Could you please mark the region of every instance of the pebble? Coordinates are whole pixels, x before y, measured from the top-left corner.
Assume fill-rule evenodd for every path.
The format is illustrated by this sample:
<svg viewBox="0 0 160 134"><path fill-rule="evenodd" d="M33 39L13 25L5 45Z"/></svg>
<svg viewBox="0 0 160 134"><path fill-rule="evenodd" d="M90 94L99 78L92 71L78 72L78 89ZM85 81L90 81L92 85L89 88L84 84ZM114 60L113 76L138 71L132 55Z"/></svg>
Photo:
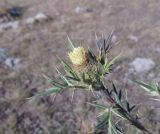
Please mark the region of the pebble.
<svg viewBox="0 0 160 134"><path fill-rule="evenodd" d="M16 69L20 67L19 63L20 61L20 59L16 58L8 58L5 60L5 64L9 67L13 69Z"/></svg>
<svg viewBox="0 0 160 134"><path fill-rule="evenodd" d="M139 41L138 37L137 37L133 35L129 35L128 38L133 41L137 43Z"/></svg>
<svg viewBox="0 0 160 134"><path fill-rule="evenodd" d="M135 69L133 70L136 71L138 73L144 73L149 71L155 67L155 63L152 59L148 58L142 58L139 57L135 58L133 62L130 64L131 68Z"/></svg>
<svg viewBox="0 0 160 134"><path fill-rule="evenodd" d="M10 29L17 29L19 25L19 21L12 21L8 22L5 22L0 24L0 31Z"/></svg>
<svg viewBox="0 0 160 134"><path fill-rule="evenodd" d="M75 8L75 12L78 13L93 12L92 11L92 9L84 7L78 6Z"/></svg>
<svg viewBox="0 0 160 134"><path fill-rule="evenodd" d="M49 17L43 13L41 12L37 13L34 17L30 17L25 20L24 19L24 24L34 24L35 22L39 22L44 21L49 19ZM0 24L0 31L3 32L4 30L11 29L17 29L19 26L20 22L16 20L17 21L9 21L7 22L2 20L2 22ZM11 12L16 14L13 14L16 16L17 14L17 16L21 14L16 10L15 9Z"/></svg>
<svg viewBox="0 0 160 134"><path fill-rule="evenodd" d="M42 20L46 20L47 18L47 16L46 15L42 13L38 13L35 17L35 19L41 21Z"/></svg>
<svg viewBox="0 0 160 134"><path fill-rule="evenodd" d="M44 15L46 14L39 12L41 13L39 13L35 16L34 17L30 17L27 19L26 20L26 24L32 24L38 21L43 21L48 19L47 15Z"/></svg>
<svg viewBox="0 0 160 134"><path fill-rule="evenodd" d="M35 20L33 19L35 18L31 17L26 19L26 24L33 24Z"/></svg>

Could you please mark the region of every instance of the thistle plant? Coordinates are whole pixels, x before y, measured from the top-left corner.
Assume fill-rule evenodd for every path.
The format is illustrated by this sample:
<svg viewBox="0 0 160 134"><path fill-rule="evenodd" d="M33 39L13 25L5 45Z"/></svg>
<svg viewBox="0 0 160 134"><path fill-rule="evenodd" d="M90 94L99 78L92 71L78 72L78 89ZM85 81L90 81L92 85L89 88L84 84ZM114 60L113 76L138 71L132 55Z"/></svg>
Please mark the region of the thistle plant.
<svg viewBox="0 0 160 134"><path fill-rule="evenodd" d="M112 87L111 89L108 85L111 83L105 81L105 77L111 72L113 64L118 57L118 56L113 59L110 61L107 56L108 56L109 52L112 47L112 39L113 33L112 33L107 37L109 38L105 39L101 38L102 39L97 40L96 44L98 48L98 53L97 55L92 52L89 48L87 49L81 46L77 47L74 46L74 45L69 38L69 43L72 49L68 54L68 58L70 59L70 63L66 63L64 60L60 59L61 62L65 71L65 74L63 74L56 68L57 71L62 81L58 82L46 76L45 77L53 86L45 91L45 92L40 93L33 97L50 95L50 94L54 93L55 95L67 89L74 91L74 90L78 89L89 90L93 92L99 92L104 96L106 101L108 105L106 106L101 104L95 103L89 103L89 104L98 108L103 112L100 113L101 121L96 127L95 130L100 129L105 125L109 128L107 128L109 134L119 134L123 133L123 129L122 131L118 126L118 122L114 122L114 117L122 119L127 121L136 128L144 133L150 133L142 124L139 120L139 117L135 114L133 112L134 107L135 109L135 105L131 105L128 100L126 95L124 98L123 95L122 90L118 89L117 88L113 82L112 83Z"/></svg>

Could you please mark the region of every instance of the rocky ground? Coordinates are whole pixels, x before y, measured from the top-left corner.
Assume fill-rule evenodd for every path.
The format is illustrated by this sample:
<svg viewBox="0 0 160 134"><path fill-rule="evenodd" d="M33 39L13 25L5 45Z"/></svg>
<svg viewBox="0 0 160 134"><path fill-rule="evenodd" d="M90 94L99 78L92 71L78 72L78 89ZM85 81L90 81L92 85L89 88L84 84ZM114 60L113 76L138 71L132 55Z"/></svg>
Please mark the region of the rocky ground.
<svg viewBox="0 0 160 134"><path fill-rule="evenodd" d="M142 122L156 134L160 133L160 117L159 112L160 106L158 102L153 101L138 87L132 84L130 80L135 78L147 82L155 80L160 82L160 7L160 1L156 0L149 1L149 0L99 0L69 0L71 1L48 0L44 1L40 0L13 0L15 1L0 0L0 14L6 13L6 9L10 9L14 6L22 7L22 15L19 19L9 15L6 18L2 15L0 15L0 87L0 134L83 134L87 134L92 130L93 126L96 122L96 110L85 103L94 100L93 94L81 90L76 92L74 101L71 101L71 94L67 91L60 95L53 101L53 96L45 97L35 102L29 102L26 98L33 96L38 92L42 91L50 86L41 75L45 74L55 78L59 77L56 73L55 68L60 66L57 56L67 59L66 55L69 50L67 43L67 35L71 38L74 43L87 47L88 44L94 51L96 49L95 42L95 33L100 36L102 34L106 36L114 29L114 42L119 42L119 44L114 46L110 54L110 58L122 53L114 68L114 71L107 77L114 80L117 86L124 90L128 95L131 102L138 104Z"/></svg>

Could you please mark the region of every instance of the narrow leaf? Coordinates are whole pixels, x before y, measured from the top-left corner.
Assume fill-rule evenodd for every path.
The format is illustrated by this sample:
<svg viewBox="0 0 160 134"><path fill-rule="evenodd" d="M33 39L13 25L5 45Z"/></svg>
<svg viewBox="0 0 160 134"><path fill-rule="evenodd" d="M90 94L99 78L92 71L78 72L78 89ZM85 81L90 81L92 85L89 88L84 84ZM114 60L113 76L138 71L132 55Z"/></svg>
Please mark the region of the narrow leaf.
<svg viewBox="0 0 160 134"><path fill-rule="evenodd" d="M32 97L30 98L32 99L36 98L35 99L39 97L42 97L47 96L53 93L57 93L61 90L63 89L57 87L53 87L51 88L50 88L45 91L39 93Z"/></svg>
<svg viewBox="0 0 160 134"><path fill-rule="evenodd" d="M106 110L106 106L100 104L94 103L90 103L88 102L86 103L97 108L104 110Z"/></svg>
<svg viewBox="0 0 160 134"><path fill-rule="evenodd" d="M67 37L68 39L69 44L71 49L73 50L75 48L74 45L69 37Z"/></svg>
<svg viewBox="0 0 160 134"><path fill-rule="evenodd" d="M121 101L122 95L122 91L120 89L118 95L120 101Z"/></svg>
<svg viewBox="0 0 160 134"><path fill-rule="evenodd" d="M110 68L119 57L121 55L119 55L117 56L109 62L108 62L104 64L104 68L106 73L110 70Z"/></svg>
<svg viewBox="0 0 160 134"><path fill-rule="evenodd" d="M128 112L130 112L130 106L128 101L126 101L126 107Z"/></svg>
<svg viewBox="0 0 160 134"><path fill-rule="evenodd" d="M118 93L114 83L112 83L113 89L113 90L117 96Z"/></svg>
<svg viewBox="0 0 160 134"><path fill-rule="evenodd" d="M57 87L62 88L66 86L66 84L63 84L59 83L45 75L42 76L50 83Z"/></svg>
<svg viewBox="0 0 160 134"><path fill-rule="evenodd" d="M136 106L137 105L133 105L129 110L130 113Z"/></svg>

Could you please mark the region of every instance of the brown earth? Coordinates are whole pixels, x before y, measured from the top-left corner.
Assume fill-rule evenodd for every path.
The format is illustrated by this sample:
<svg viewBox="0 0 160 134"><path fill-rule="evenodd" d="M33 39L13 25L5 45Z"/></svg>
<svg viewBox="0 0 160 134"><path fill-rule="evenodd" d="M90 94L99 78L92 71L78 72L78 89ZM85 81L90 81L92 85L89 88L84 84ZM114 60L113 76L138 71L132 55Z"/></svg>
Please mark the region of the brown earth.
<svg viewBox="0 0 160 134"><path fill-rule="evenodd" d="M115 69L109 77L115 80L116 85L127 91L130 101L139 105L140 114L145 125L156 134L160 133L160 120L152 120L155 118L154 109L160 106L157 102L149 100L147 95L136 86L128 83L127 79L137 78L138 80L149 81L155 79L160 81L160 73L159 69L160 59L160 52L157 50L160 49L160 1L156 0L132 0L72 0L68 1L64 0L26 0L15 0L13 1L1 0L0 3L1 8L7 8L14 5L21 6L25 8L24 14L20 20L22 22L27 18L35 15L40 12L43 12L53 19L31 25L28 25L21 24L16 30L12 29L7 30L0 33L0 48L8 48L8 56L20 59L21 68L17 69L12 69L3 64L0 64L0 134L77 134L87 134L92 130L93 126L96 122L96 114L95 109L85 104L87 101L91 102L94 98L92 94L85 91L77 91L75 95L74 102L71 102L71 94L67 91L60 95L59 94L54 102L52 97L45 97L36 102L28 102L26 98L30 97L38 92L42 91L50 86L42 77L43 73L56 78L58 76L54 68L60 65L57 56L67 59L66 55L69 50L67 43L67 36L69 36L75 44L81 44L84 46L90 45L93 50L97 48L94 46L95 33L107 35L113 30L119 44L120 45L115 46L111 53L111 58L121 53L121 57L116 65ZM156 64L155 68L145 74L131 74L127 75L129 71L129 63L133 61L135 57L141 57L152 58ZM76 12L77 6L87 8L85 11ZM126 134L130 134L130 130L127 130ZM137 40L130 38L134 36Z"/></svg>

